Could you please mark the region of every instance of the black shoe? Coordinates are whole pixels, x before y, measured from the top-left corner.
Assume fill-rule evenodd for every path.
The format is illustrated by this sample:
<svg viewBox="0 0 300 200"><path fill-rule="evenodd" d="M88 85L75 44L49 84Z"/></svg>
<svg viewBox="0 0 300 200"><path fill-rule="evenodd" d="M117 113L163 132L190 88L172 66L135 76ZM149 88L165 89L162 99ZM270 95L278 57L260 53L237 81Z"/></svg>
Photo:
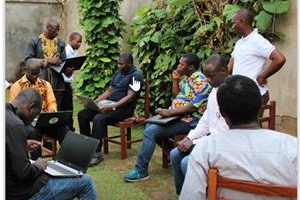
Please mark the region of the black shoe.
<svg viewBox="0 0 300 200"><path fill-rule="evenodd" d="M103 155L100 151L100 155L98 152L96 155L94 155L89 165L89 167L92 167L97 165L103 161L104 159Z"/></svg>

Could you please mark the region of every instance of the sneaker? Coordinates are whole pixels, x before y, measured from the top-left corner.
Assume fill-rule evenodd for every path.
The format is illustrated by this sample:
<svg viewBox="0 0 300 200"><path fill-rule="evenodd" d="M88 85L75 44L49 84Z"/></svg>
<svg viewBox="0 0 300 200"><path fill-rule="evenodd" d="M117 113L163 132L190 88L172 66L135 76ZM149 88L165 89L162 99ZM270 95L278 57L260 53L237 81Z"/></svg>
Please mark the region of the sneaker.
<svg viewBox="0 0 300 200"><path fill-rule="evenodd" d="M148 173L142 174L144 173L137 172L139 171L135 168L133 169L129 172L123 176L123 179L128 182L136 182L144 180L146 180L150 177Z"/></svg>
<svg viewBox="0 0 300 200"><path fill-rule="evenodd" d="M100 153L96 153L93 157L89 165L91 167L95 166L102 162L104 160L103 155L101 152Z"/></svg>

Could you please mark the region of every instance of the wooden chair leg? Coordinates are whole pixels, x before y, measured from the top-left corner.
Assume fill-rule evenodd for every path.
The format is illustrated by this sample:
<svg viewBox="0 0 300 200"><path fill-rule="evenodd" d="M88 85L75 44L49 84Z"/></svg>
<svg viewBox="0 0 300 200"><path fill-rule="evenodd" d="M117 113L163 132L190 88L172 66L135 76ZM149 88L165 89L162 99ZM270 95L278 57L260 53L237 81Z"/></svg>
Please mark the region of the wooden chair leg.
<svg viewBox="0 0 300 200"><path fill-rule="evenodd" d="M127 157L126 148L126 134L125 127L120 127L121 141L121 159L125 159Z"/></svg>
<svg viewBox="0 0 300 200"><path fill-rule="evenodd" d="M127 135L126 133L127 137L126 136L127 139L127 148L130 149L131 147L131 142L130 144L131 140L131 128L129 128L131 127L127 128Z"/></svg>
<svg viewBox="0 0 300 200"><path fill-rule="evenodd" d="M108 130L107 126L106 129L104 133L103 140L103 151L106 155L107 154L109 150L108 149L108 139L107 141L108 136L108 132L107 128Z"/></svg>

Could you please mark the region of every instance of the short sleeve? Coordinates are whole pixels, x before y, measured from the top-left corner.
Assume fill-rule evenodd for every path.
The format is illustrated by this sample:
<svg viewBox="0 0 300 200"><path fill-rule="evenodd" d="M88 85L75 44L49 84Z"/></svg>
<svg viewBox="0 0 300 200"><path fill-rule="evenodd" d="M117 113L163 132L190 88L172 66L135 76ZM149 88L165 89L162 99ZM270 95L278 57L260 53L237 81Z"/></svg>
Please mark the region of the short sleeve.
<svg viewBox="0 0 300 200"><path fill-rule="evenodd" d="M144 84L144 81L142 75L138 72L134 72L136 73L133 73L129 81L129 90L136 92L141 92L139 91L143 88ZM134 84L139 84L139 87L137 86L134 87Z"/></svg>
<svg viewBox="0 0 300 200"><path fill-rule="evenodd" d="M273 51L274 49L275 51L275 46L272 44L266 39L261 36L258 41L256 50L258 55L259 55L265 58L269 58L271 54Z"/></svg>

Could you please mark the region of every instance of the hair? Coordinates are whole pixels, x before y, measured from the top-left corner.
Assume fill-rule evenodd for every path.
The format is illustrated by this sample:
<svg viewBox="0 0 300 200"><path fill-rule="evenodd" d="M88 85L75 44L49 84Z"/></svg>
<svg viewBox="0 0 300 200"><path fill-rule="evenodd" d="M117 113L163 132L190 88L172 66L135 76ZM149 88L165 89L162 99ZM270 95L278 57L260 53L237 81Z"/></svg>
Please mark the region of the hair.
<svg viewBox="0 0 300 200"><path fill-rule="evenodd" d="M41 96L37 90L32 88L25 88L19 93L15 99L17 100L19 99L23 99L32 104L32 107L40 109L42 108L42 100Z"/></svg>
<svg viewBox="0 0 300 200"><path fill-rule="evenodd" d="M188 65L193 65L195 69L198 69L199 68L200 60L198 56L196 54L192 53L186 53L188 54L184 54L180 57L186 58L186 61Z"/></svg>
<svg viewBox="0 0 300 200"><path fill-rule="evenodd" d="M124 59L125 62L129 64L133 65L133 57L131 53L125 52L126 53L122 53L120 56L120 59Z"/></svg>
<svg viewBox="0 0 300 200"><path fill-rule="evenodd" d="M224 56L222 56L218 54L213 54L215 55L211 55L209 58L208 57L205 61L203 65L205 66L210 65L211 65L220 69L222 69L222 68L226 70L227 71L228 71L227 62Z"/></svg>
<svg viewBox="0 0 300 200"><path fill-rule="evenodd" d="M76 32L72 32L70 35L69 39L70 41L75 39L77 36L82 38L82 35L80 33Z"/></svg>
<svg viewBox="0 0 300 200"><path fill-rule="evenodd" d="M35 58L31 58L27 60L25 64L25 70L32 68L39 67L41 67L43 63L44 62L40 59Z"/></svg>
<svg viewBox="0 0 300 200"><path fill-rule="evenodd" d="M256 83L251 79L247 77L240 75L233 75L225 80L219 87L217 94L217 101L219 106L220 112L226 114L231 121L232 125L236 125L245 124L255 121L257 121L258 117L258 113L261 106L261 95L258 87Z"/></svg>
<svg viewBox="0 0 300 200"><path fill-rule="evenodd" d="M46 28L48 25L59 25L59 21L55 19L52 18L48 20L46 24Z"/></svg>
<svg viewBox="0 0 300 200"><path fill-rule="evenodd" d="M251 12L247 9L245 8L240 9L239 11L237 11L236 15L245 20L247 23L248 24L252 26L253 22L253 16Z"/></svg>

